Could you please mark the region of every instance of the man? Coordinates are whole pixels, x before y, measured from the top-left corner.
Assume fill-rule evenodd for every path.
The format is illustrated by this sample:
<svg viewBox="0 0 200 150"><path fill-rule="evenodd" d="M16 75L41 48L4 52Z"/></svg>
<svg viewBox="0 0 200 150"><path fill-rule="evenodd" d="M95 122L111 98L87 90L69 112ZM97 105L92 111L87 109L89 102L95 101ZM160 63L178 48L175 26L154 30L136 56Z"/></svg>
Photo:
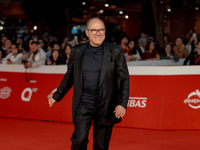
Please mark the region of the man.
<svg viewBox="0 0 200 150"><path fill-rule="evenodd" d="M184 45L181 37L177 37L176 40L175 47L174 45L173 50L174 54L180 58L187 58L188 55L185 45Z"/></svg>
<svg viewBox="0 0 200 150"><path fill-rule="evenodd" d="M146 49L147 42L146 38L140 38L138 41L138 46L137 51L139 52L141 59L143 54L145 51L145 47Z"/></svg>
<svg viewBox="0 0 200 150"><path fill-rule="evenodd" d="M1 39L1 45L0 50L2 54L2 57L5 58L6 56L6 52L7 48L5 46L6 39L7 40L9 39L5 36L4 35Z"/></svg>
<svg viewBox="0 0 200 150"><path fill-rule="evenodd" d="M89 39L89 42L73 47L71 51L71 55L68 64L68 70L53 97L49 99L49 103L50 107L56 102L60 101L74 84L72 111L72 115L74 126L74 132L71 139L72 143L71 148L73 150L87 150L88 134L93 120L93 150L108 150L109 143L112 131L113 124L120 122L120 119L125 115L129 94L129 76L126 62L123 51L121 48L115 45L105 42L105 26L102 20L98 18L91 18L86 25L86 34Z"/></svg>
<svg viewBox="0 0 200 150"><path fill-rule="evenodd" d="M39 42L35 41L32 41L30 46L31 54L28 60L23 62L25 63L24 64L25 68L31 67L35 67L33 68L43 65L45 65L46 59L46 54L44 50L40 48Z"/></svg>

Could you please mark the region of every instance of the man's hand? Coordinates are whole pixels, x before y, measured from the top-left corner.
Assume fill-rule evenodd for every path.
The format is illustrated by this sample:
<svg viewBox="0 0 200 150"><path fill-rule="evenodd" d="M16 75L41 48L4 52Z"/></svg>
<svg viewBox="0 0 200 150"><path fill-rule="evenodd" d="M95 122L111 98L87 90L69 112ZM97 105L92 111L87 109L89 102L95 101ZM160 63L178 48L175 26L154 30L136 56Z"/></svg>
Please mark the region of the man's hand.
<svg viewBox="0 0 200 150"><path fill-rule="evenodd" d="M7 61L7 64L12 64L12 63L9 58Z"/></svg>
<svg viewBox="0 0 200 150"><path fill-rule="evenodd" d="M32 66L32 63L30 62L26 62L25 64L24 62L24 67L27 68Z"/></svg>
<svg viewBox="0 0 200 150"><path fill-rule="evenodd" d="M55 102L56 104L56 102L53 98L49 98L48 100L49 104L49 107L52 107Z"/></svg>
<svg viewBox="0 0 200 150"><path fill-rule="evenodd" d="M117 105L114 111L116 118L118 118L118 119L123 117L125 115L126 111L126 110L123 106L119 105Z"/></svg>

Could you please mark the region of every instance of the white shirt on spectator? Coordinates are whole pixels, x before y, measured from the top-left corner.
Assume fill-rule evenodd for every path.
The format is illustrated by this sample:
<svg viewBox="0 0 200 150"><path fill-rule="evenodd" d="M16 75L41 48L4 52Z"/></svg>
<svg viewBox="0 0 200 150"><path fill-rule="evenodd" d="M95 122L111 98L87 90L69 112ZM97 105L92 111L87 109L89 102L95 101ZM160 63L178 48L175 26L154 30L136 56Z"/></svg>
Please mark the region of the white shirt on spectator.
<svg viewBox="0 0 200 150"><path fill-rule="evenodd" d="M18 53L15 57L13 54L14 53L10 53L3 59L3 63L7 63L8 59L9 60L13 63L11 64L21 64L23 58L23 54L22 53Z"/></svg>
<svg viewBox="0 0 200 150"><path fill-rule="evenodd" d="M36 54L35 53L34 61L33 58L34 54L32 52L31 54L28 60L28 61L32 63L32 67L35 67L33 68L43 65L45 65L46 59L46 52L42 49L40 48Z"/></svg>

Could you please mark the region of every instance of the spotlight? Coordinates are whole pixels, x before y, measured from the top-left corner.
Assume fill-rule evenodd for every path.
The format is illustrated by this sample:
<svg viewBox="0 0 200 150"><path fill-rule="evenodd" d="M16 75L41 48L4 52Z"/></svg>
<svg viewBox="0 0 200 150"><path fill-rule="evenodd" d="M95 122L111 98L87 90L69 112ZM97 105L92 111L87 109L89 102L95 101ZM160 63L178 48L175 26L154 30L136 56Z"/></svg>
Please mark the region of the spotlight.
<svg viewBox="0 0 200 150"><path fill-rule="evenodd" d="M82 5L86 5L86 2L82 2Z"/></svg>
<svg viewBox="0 0 200 150"><path fill-rule="evenodd" d="M166 10L169 12L171 12L171 9L169 8Z"/></svg>
<svg viewBox="0 0 200 150"><path fill-rule="evenodd" d="M125 15L125 19L129 19L129 16L127 15Z"/></svg>
<svg viewBox="0 0 200 150"><path fill-rule="evenodd" d="M103 6L108 7L109 7L109 3L108 5L107 3Z"/></svg>
<svg viewBox="0 0 200 150"><path fill-rule="evenodd" d="M123 11L119 11L119 14L122 15L123 13Z"/></svg>
<svg viewBox="0 0 200 150"><path fill-rule="evenodd" d="M5 22L1 20L0 21L0 22L3 26Z"/></svg>
<svg viewBox="0 0 200 150"><path fill-rule="evenodd" d="M3 26L0 26L0 31L2 31L3 30Z"/></svg>
<svg viewBox="0 0 200 150"><path fill-rule="evenodd" d="M104 10L99 10L99 13L102 14L104 13Z"/></svg>
<svg viewBox="0 0 200 150"><path fill-rule="evenodd" d="M37 30L37 26L35 26L34 25L33 30Z"/></svg>

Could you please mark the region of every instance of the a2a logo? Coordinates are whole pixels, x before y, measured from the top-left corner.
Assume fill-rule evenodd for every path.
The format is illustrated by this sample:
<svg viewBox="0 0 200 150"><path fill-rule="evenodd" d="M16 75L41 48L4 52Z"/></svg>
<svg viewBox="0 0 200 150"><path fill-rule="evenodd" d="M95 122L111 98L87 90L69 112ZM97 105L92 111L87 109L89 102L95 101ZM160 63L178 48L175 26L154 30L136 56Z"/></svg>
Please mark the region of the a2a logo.
<svg viewBox="0 0 200 150"><path fill-rule="evenodd" d="M22 101L26 102L30 102L33 92L37 92L38 90L38 88L27 88L25 89L24 89L21 95L21 97Z"/></svg>

